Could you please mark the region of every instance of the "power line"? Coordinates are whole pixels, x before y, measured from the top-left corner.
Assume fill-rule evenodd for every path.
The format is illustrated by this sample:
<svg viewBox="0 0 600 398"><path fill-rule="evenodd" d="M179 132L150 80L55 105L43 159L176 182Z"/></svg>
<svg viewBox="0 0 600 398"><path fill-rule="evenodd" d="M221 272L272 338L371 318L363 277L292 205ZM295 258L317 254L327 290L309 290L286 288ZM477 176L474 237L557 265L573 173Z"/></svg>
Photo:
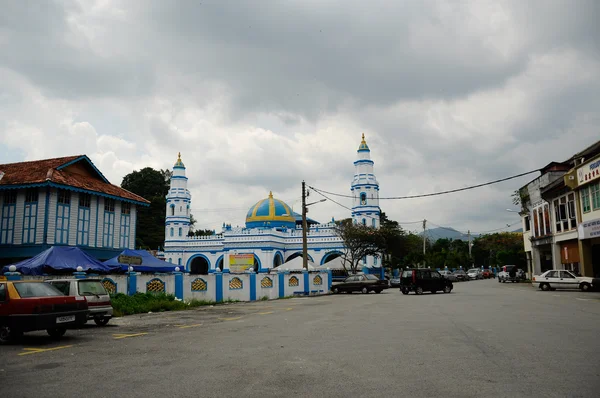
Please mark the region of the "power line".
<svg viewBox="0 0 600 398"><path fill-rule="evenodd" d="M528 172L519 174L512 176L484 183L466 187L439 192L426 194L404 196L392 197L383 197L377 198L380 200L395 200L410 199L443 195L453 193L469 190L502 182L521 177L530 174L540 171L538 170L534 170ZM351 195L340 194L318 189L310 186L308 187L318 192L322 192L339 197L355 198Z"/></svg>

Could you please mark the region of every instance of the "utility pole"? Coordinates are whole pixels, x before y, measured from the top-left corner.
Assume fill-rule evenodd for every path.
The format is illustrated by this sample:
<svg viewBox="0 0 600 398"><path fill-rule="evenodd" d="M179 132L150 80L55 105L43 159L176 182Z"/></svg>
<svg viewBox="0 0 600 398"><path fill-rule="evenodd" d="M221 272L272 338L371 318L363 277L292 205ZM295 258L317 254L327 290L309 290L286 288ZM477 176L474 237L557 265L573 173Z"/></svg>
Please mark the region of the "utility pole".
<svg viewBox="0 0 600 398"><path fill-rule="evenodd" d="M306 215L307 211L306 200L306 196L305 181L302 181L302 238L303 260L303 267L306 271L308 269L308 265L307 240L307 217Z"/></svg>
<svg viewBox="0 0 600 398"><path fill-rule="evenodd" d="M423 255L425 256L426 252L426 219L424 219L423 222ZM424 259L423 265L425 266L425 258Z"/></svg>
<svg viewBox="0 0 600 398"><path fill-rule="evenodd" d="M472 266L474 266L474 262L472 261L471 252L472 246L471 241L471 237L470 230L468 230L468 244L469 258L472 262Z"/></svg>

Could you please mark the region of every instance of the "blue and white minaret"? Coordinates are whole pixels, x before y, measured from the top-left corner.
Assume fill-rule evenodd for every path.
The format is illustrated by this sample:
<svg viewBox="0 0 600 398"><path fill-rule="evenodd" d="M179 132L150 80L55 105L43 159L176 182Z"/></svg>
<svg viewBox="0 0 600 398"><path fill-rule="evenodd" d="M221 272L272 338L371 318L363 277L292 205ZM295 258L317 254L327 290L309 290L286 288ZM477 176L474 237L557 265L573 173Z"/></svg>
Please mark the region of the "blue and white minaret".
<svg viewBox="0 0 600 398"><path fill-rule="evenodd" d="M366 142L363 133L361 143L358 149L358 160L354 161L355 169L355 174L351 186L351 190L353 198L352 215L354 224L361 224L375 228L380 228L380 218L381 210L379 206L379 184L374 173L374 163L370 157L370 150ZM369 256L363 259L363 271L367 272L371 269L378 268L383 276L383 268L381 268L381 258Z"/></svg>
<svg viewBox="0 0 600 398"><path fill-rule="evenodd" d="M355 169L354 178L351 185L351 189L353 198L352 217L355 224L361 224L376 228L380 227L380 215L381 211L379 205L379 184L374 174L374 163L370 157L370 150L366 142L363 134L361 143L358 150L358 160L354 161Z"/></svg>
<svg viewBox="0 0 600 398"><path fill-rule="evenodd" d="M188 234L190 227L190 213L191 195L187 187L188 179L185 174L185 168L179 152L177 161L174 166L170 182L170 188L166 198L165 241L185 240Z"/></svg>

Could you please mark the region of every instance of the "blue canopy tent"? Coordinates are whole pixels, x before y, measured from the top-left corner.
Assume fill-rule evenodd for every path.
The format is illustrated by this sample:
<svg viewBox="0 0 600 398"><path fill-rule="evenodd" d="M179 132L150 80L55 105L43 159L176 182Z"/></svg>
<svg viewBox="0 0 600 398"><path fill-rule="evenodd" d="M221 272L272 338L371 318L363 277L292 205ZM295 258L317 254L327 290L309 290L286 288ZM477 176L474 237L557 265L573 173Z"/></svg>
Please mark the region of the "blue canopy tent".
<svg viewBox="0 0 600 398"><path fill-rule="evenodd" d="M104 264L89 255L77 247L65 246L53 246L32 258L13 264L12 265L16 266L16 271L24 275L66 274L76 272L78 267L82 267L84 272L90 271L104 274L118 271L120 267L116 267ZM9 272L9 266L3 266L2 273Z"/></svg>
<svg viewBox="0 0 600 398"><path fill-rule="evenodd" d="M125 249L120 255L112 258L104 262L103 264L109 266L116 266L122 271L127 271L130 265L137 272L174 272L177 265L158 259L148 252L144 250L135 250ZM119 261L123 261L127 258L137 258L139 263L141 259L141 264L136 265L135 262L131 264Z"/></svg>

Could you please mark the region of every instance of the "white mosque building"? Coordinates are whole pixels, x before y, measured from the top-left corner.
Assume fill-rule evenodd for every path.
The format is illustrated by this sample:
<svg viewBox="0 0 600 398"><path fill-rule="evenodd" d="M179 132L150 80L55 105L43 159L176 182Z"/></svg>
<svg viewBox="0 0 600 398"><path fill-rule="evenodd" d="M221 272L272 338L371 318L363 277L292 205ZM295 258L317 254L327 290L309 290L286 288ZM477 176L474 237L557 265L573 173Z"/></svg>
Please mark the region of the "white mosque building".
<svg viewBox="0 0 600 398"><path fill-rule="evenodd" d="M249 264L257 272L265 272L302 255L302 216L292 211L291 207L271 194L251 207L247 214L245 227L233 227L225 223L221 232L210 236L189 236L191 195L187 187L186 169L180 155L174 166L167 201L164 254L165 260L178 265L192 274L204 274L213 273L217 269L226 272L237 270L240 264ZM354 198L351 216L354 222L379 228L380 218L379 195L379 185L373 171L374 162L370 158L370 151L363 134L361 143L357 151L358 159L354 162L355 172L350 189ZM307 233L308 259L317 266L323 266L341 255L344 249L343 241L335 234L333 218L331 223L321 223L308 219L309 229ZM381 260L376 257L363 258L363 271L380 274Z"/></svg>

